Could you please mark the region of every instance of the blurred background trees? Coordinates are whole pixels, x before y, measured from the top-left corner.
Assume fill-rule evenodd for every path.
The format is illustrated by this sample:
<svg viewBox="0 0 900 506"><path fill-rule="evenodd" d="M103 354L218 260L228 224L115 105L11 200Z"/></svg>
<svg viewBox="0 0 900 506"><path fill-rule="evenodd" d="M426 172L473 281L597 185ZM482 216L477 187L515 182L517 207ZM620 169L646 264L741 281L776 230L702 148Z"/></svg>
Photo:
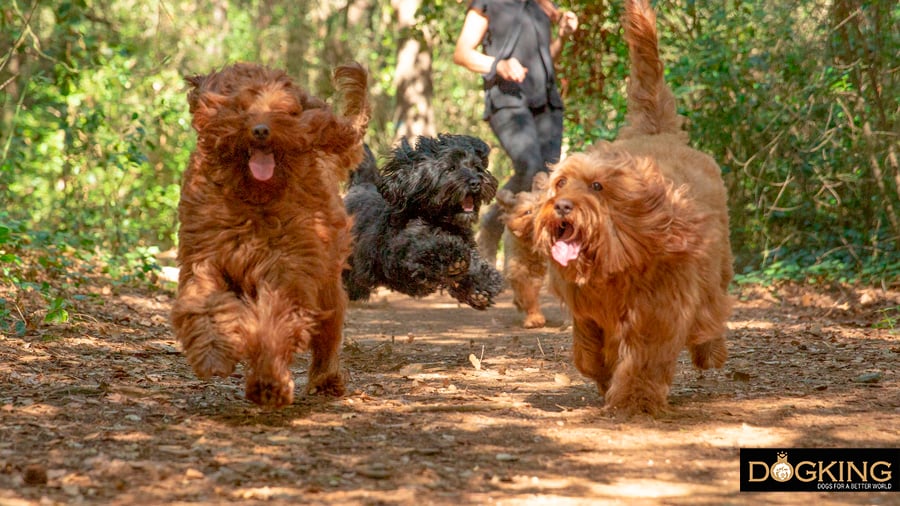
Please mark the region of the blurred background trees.
<svg viewBox="0 0 900 506"><path fill-rule="evenodd" d="M369 69L374 113L367 141L382 155L399 137L440 132L468 133L497 144L481 118L482 99L480 77L452 64L453 47L465 14L467 2L443 0L159 0L9 0L0 6L0 277L4 285L30 286L29 266L66 273L71 260L102 261L113 278L151 273L156 255L174 247L180 176L194 143L184 93L183 75L206 73L231 61L248 60L285 68L305 87L324 99L331 97L330 70L338 63L356 59ZM659 15L662 57L694 144L719 160L730 195L733 244L738 272L750 279L784 278L817 281L859 281L897 286L900 275L900 169L898 165L898 126L900 10L895 0L800 0L796 2L661 0L654 3ZM621 36L619 0L560 0L560 7L578 12L582 28L567 45L558 66L567 105L565 147L569 152L614 135L623 120L627 53ZM510 169L499 148L493 154L493 170L502 180Z"/></svg>

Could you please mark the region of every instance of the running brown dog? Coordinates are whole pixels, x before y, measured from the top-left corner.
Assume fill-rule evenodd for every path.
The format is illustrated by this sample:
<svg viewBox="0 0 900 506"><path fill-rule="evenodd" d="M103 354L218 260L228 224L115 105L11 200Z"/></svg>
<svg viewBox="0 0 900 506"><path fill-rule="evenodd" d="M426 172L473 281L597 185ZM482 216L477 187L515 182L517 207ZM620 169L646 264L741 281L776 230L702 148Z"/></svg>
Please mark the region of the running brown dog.
<svg viewBox="0 0 900 506"><path fill-rule="evenodd" d="M350 223L339 194L339 184L363 158L362 143L369 117L366 72L356 63L335 68L335 83L344 100L339 114L294 84L284 71L242 62L205 75L188 77L190 110L198 141L184 176L179 207L179 286L171 317L176 336L197 376L203 379L231 374L239 362L245 365L246 397L259 405L280 407L293 403L294 385L290 368L294 352L311 351L307 391L342 395L345 388L339 360L346 297L340 276L350 249Z"/></svg>
<svg viewBox="0 0 900 506"><path fill-rule="evenodd" d="M722 367L727 357L725 333L732 302L726 290L733 276L725 189L719 168L711 157L689 147L675 108L674 96L663 78L663 67L659 58L655 16L646 0L627 1L624 21L631 62L626 123L613 143L598 143L583 153L572 155L554 168L536 220L536 245L551 258L551 285L573 313L573 361L581 373L595 381L609 410L629 414L644 413L655 415L665 410L679 352L687 346L696 368Z"/></svg>

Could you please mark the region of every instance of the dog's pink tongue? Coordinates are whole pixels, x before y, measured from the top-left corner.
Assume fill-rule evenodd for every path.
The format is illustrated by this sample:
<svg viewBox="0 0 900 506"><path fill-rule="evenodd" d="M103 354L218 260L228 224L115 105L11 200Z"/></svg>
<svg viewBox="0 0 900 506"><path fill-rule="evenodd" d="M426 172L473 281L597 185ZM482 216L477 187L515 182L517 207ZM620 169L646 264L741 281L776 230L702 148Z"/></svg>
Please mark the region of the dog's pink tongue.
<svg viewBox="0 0 900 506"><path fill-rule="evenodd" d="M463 203L463 207L464 211L469 212L473 211L474 209L474 199L472 196L468 195L464 198Z"/></svg>
<svg viewBox="0 0 900 506"><path fill-rule="evenodd" d="M566 266L568 262L577 258L580 251L580 244L567 242L560 240L555 243L551 249L552 258L561 265Z"/></svg>
<svg viewBox="0 0 900 506"><path fill-rule="evenodd" d="M249 163L249 166L252 174L257 180L266 181L272 177L274 173L275 161L272 153L264 153L257 150L252 153Z"/></svg>

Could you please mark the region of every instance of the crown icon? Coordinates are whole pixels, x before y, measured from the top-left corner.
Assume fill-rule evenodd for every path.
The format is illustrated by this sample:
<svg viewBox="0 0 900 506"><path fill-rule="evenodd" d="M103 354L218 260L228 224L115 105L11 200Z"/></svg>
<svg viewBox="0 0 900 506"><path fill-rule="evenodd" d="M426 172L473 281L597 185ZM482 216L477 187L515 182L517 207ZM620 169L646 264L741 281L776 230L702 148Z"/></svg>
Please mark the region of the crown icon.
<svg viewBox="0 0 900 506"><path fill-rule="evenodd" d="M794 472L793 468L787 460L787 452L783 451L777 453L777 461L771 467L772 478L776 481L781 482L786 482L793 476Z"/></svg>

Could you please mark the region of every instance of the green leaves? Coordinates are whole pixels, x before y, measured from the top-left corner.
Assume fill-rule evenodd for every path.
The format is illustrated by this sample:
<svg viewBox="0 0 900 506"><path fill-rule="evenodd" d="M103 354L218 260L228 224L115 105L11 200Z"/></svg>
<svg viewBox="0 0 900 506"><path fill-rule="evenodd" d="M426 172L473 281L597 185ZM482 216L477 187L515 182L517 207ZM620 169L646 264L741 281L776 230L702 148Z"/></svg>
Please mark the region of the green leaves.
<svg viewBox="0 0 900 506"><path fill-rule="evenodd" d="M0 29L11 36L0 47L0 77L0 95L0 259L3 286L42 281L42 275L65 280L75 289L83 283L70 274L81 257L104 261L109 276L145 284L154 278L150 249L170 250L176 242L176 213L181 175L195 141L184 95L183 74L205 72L233 60L250 60L287 68L302 86L317 94L326 90L332 65L353 58L369 67L373 112L368 141L381 153L394 137L395 65L401 39L388 2L353 3L339 9L311 1L165 2L144 10L122 1L49 0L0 6ZM811 280L839 277L896 283L900 276L900 204L896 141L897 109L893 97L900 96L900 73L892 59L900 46L900 13L891 2L725 2L655 1L666 79L675 91L679 112L687 118L692 144L713 155L720 165L729 191L733 245L739 270ZM572 0L559 4L578 13L580 29L566 44L557 67L566 100L565 139L568 154L615 135L624 120L628 57L622 35L620 2ZM431 45L436 129L478 135L495 144L492 134L480 119L482 99L478 77L452 63L453 50L468 4L442 0L420 3L415 27ZM502 179L512 170L501 149L495 149L491 169ZM21 304L34 314L34 304L2 293L7 318L20 318L10 304ZM55 293L39 302L47 307L64 294Z"/></svg>
<svg viewBox="0 0 900 506"><path fill-rule="evenodd" d="M68 303L63 297L55 297L50 303L43 321L46 323L66 323L69 319L69 314L66 308L68 307Z"/></svg>

